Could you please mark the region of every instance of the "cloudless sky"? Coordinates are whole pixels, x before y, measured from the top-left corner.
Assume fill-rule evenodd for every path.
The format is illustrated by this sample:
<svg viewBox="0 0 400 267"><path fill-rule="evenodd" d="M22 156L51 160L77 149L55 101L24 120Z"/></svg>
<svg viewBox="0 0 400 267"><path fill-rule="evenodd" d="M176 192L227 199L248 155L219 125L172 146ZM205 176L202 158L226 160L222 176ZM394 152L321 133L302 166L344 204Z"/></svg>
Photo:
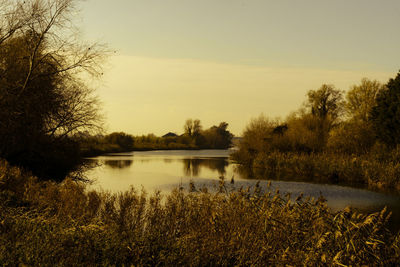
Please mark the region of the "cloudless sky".
<svg viewBox="0 0 400 267"><path fill-rule="evenodd" d="M247 0L113 0L87 0L81 6L81 18L78 22L84 40L105 42L114 52L105 68L105 75L98 91L107 117L108 131L124 131L135 135L151 133L161 135L169 131L181 133L186 118L199 118L205 129L222 121L228 122L230 131L239 136L250 119L262 113L272 117L284 117L301 106L309 89L317 89L324 83L333 84L340 89L345 90L365 77L385 82L396 75L400 67L400 37L399 33L400 19L400 0L371 1L365 0L336 0L332 1L316 0L289 1Z"/></svg>

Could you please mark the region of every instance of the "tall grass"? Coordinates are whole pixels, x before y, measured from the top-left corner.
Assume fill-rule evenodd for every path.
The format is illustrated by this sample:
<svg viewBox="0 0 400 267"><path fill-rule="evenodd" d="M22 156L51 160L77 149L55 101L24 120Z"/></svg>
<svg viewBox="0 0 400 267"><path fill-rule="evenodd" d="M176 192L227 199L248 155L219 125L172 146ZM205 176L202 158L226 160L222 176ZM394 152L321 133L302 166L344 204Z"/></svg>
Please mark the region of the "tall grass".
<svg viewBox="0 0 400 267"><path fill-rule="evenodd" d="M371 214L361 214L349 209L334 213L329 210L323 198L312 200L298 198L293 203L289 197L264 192L259 186L252 189L240 189L227 193L210 193L203 189L197 190L192 184L192 193L176 189L171 194L162 195L158 192L148 195L143 191L137 191L132 188L125 192L116 194L86 190L83 184L68 179L61 184L50 182L39 182L28 174L0 162L0 263L4 265L82 265L86 266L103 265L171 266L180 265L198 266L202 265L241 266L292 265L296 266L341 265L394 265L400 261L400 237L385 229L388 216L385 210ZM221 190L225 186L221 180Z"/></svg>
<svg viewBox="0 0 400 267"><path fill-rule="evenodd" d="M375 189L389 189L400 190L400 174L399 149L388 153L383 156L379 154L374 153L359 155L354 155L331 153L308 153L286 152L273 151L269 152L261 152L254 155L245 157L240 151L232 156L233 159L242 164L252 173L259 178L264 177L285 178L308 179L306 180L335 183L364 184Z"/></svg>

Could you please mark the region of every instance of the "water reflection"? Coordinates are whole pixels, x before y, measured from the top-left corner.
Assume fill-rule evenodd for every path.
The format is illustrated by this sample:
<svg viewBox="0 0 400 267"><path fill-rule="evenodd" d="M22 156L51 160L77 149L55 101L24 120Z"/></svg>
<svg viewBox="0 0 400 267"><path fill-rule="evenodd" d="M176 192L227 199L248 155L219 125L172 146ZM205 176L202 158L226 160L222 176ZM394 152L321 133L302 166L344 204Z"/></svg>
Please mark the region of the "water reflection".
<svg viewBox="0 0 400 267"><path fill-rule="evenodd" d="M104 164L112 168L114 168L121 169L130 167L133 163L133 160L104 160Z"/></svg>
<svg viewBox="0 0 400 267"><path fill-rule="evenodd" d="M184 173L186 176L197 177L199 176L201 169L202 168L207 168L213 171L217 171L218 175L221 176L226 174L226 168L229 164L228 160L224 159L182 159L183 163L184 167L183 166Z"/></svg>
<svg viewBox="0 0 400 267"><path fill-rule="evenodd" d="M228 160L225 158L191 158L173 159L169 159L165 158L161 161L166 164L176 164L178 163L183 165L183 175L191 177L197 177L202 174L202 169L207 169L217 173L213 179L226 174L226 169L229 164ZM100 162L107 167L115 169L121 169L133 167L134 160L130 159L125 159L119 158L104 159ZM155 165L153 161L157 161L157 159L154 159L138 157L139 158L135 158L135 164L144 164L149 163Z"/></svg>

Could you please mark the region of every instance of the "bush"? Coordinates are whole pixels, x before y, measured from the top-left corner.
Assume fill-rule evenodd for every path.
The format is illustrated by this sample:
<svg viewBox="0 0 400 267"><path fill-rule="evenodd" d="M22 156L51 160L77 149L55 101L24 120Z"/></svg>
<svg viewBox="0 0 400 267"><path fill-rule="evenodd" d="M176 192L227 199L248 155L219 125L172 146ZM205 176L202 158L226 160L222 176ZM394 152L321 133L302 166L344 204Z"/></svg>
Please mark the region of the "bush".
<svg viewBox="0 0 400 267"><path fill-rule="evenodd" d="M368 123L353 121L343 123L331 131L328 139L327 150L337 153L354 154L365 154L369 152L375 144L376 140L374 130L373 132L372 126Z"/></svg>

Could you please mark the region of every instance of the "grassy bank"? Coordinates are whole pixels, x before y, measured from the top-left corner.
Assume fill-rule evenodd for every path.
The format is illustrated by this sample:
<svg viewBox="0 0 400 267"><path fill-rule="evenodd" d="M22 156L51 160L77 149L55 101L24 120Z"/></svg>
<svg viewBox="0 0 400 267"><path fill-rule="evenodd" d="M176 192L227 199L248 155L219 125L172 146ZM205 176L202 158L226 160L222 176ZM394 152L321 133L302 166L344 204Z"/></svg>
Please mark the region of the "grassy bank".
<svg viewBox="0 0 400 267"><path fill-rule="evenodd" d="M256 177L292 178L294 177L312 181L335 183L360 184L368 185L371 188L379 189L400 190L400 149L385 153L373 153L355 156L351 155L335 153L308 153L280 152L276 151L272 152L260 153L251 158L249 156L247 161L243 161L244 158L240 151L233 155L233 159L235 159L251 170Z"/></svg>
<svg viewBox="0 0 400 267"><path fill-rule="evenodd" d="M39 182L28 174L0 162L0 263L4 265L26 264L31 265L132 265L148 266L199 265L256 265L260 266L271 265L349 265L394 265L400 261L400 236L386 229L387 215L384 211L372 214L360 214L348 209L332 214L323 199L313 201L298 199L293 203L278 194L262 194L260 189L235 191L230 193L209 193L203 189L196 193L186 193L178 189L163 197L158 192L151 195L131 189L123 193L113 194L86 190L84 185L70 180L57 184L50 182Z"/></svg>
<svg viewBox="0 0 400 267"><path fill-rule="evenodd" d="M87 146L82 146L81 152L84 157L90 157L102 155L109 153L118 153L136 151L143 151L166 150L191 150L202 149L194 145L182 144L173 143L167 144L160 144L144 143L142 144L137 144L129 148L122 147L118 145L112 144L94 144L89 147Z"/></svg>

